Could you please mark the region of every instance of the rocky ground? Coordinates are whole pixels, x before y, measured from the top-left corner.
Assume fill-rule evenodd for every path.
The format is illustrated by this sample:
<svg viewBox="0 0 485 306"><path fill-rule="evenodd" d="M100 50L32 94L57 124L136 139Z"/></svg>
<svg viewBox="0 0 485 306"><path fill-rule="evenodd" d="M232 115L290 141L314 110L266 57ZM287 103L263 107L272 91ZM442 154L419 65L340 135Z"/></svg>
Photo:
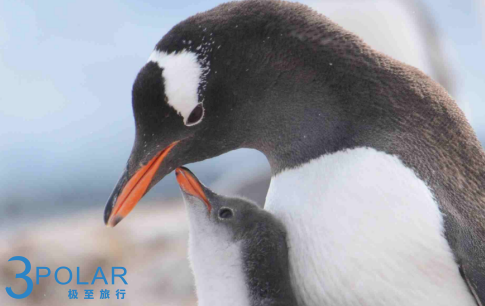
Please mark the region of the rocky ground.
<svg viewBox="0 0 485 306"><path fill-rule="evenodd" d="M8 296L3 288L0 297L0 305L66 305L83 303L85 289L94 289L94 300L89 301L91 305L146 305L183 306L196 305L193 281L187 258L188 227L183 202L172 201L163 205L140 205L122 222L115 228L106 228L102 221L102 208L66 217L56 218L36 223L32 222L23 226L21 230L0 232L0 288L11 287L17 293L23 292L26 286L24 280L15 280L15 274L22 272L24 268L22 262L7 262L11 257L21 255L29 259L32 265L32 270L28 275L34 280L34 288L29 297L21 300L15 300ZM54 275L56 268L66 266L73 272L73 278L68 285L60 285L55 282ZM115 285L111 284L111 269L114 265L127 268L126 285L116 278ZM40 278L39 285L35 285L36 267L50 267L51 275L47 278ZM97 267L101 267L109 283L105 285L102 279L90 285ZM100 300L100 289L110 289L110 300ZM68 299L69 289L78 289L78 301ZM126 289L125 300L117 300L115 293L117 289ZM80 282L87 281L89 285L76 285L76 267L80 267ZM61 282L67 281L69 277L67 270L61 270L58 275ZM41 274L47 273L43 270Z"/></svg>

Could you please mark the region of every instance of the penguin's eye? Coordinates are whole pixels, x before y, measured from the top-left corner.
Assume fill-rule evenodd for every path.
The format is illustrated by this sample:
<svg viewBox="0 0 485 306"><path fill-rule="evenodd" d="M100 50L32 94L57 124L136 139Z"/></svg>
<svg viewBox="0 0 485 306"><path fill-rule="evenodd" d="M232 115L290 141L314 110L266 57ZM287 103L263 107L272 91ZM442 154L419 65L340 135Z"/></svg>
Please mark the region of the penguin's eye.
<svg viewBox="0 0 485 306"><path fill-rule="evenodd" d="M227 208L221 208L218 213L220 219L229 219L233 217L233 211L231 209Z"/></svg>
<svg viewBox="0 0 485 306"><path fill-rule="evenodd" d="M203 104L198 104L192 111L186 121L186 126L192 126L197 124L201 122L202 119L204 114L204 109L202 105Z"/></svg>

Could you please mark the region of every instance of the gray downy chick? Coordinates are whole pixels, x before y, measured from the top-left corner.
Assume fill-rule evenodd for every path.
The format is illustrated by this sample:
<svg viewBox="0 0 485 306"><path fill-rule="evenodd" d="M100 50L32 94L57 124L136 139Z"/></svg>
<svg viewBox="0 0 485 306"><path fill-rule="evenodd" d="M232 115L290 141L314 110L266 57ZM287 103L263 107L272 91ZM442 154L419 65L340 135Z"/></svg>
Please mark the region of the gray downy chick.
<svg viewBox="0 0 485 306"><path fill-rule="evenodd" d="M225 197L215 193L200 183L193 173L186 168L181 167L176 170L176 177L181 189L187 209L189 221L189 258L194 275L199 305L203 306L207 305L258 306L268 305L289 306L297 305L290 283L288 260L288 249L286 241L286 232L284 226L272 215L246 199Z"/></svg>

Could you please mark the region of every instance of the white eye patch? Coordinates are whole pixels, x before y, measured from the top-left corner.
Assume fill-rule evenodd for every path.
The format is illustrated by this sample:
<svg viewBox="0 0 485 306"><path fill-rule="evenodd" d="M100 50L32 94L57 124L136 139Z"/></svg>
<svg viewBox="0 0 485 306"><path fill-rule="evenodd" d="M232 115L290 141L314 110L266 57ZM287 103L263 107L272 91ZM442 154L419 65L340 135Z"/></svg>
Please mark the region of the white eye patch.
<svg viewBox="0 0 485 306"><path fill-rule="evenodd" d="M167 103L173 108L183 117L184 124L188 125L187 121L192 111L199 104L198 99L198 87L202 80L204 70L198 62L196 54L185 50L181 52L168 54L165 52L154 50L147 61L157 63L159 67L163 69L162 75L165 81L165 93L168 99Z"/></svg>

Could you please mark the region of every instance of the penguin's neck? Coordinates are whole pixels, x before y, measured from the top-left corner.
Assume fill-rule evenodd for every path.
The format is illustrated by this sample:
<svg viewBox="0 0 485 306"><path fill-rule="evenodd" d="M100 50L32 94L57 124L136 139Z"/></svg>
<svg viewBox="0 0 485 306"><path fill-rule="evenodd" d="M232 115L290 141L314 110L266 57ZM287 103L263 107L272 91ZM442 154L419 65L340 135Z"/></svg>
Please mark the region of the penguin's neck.
<svg viewBox="0 0 485 306"><path fill-rule="evenodd" d="M290 78L274 81L275 86L268 85L269 94L263 95L256 111L251 112L254 133L245 139L251 139L248 146L264 153L270 163L273 176L288 170L299 167L321 156L359 147L368 147L397 157L431 188L436 200L446 215L446 234L454 250L462 248L457 238L450 236L450 230L465 219L467 224L461 224L478 243L485 238L485 232L482 225L485 219L482 207L485 203L485 183L483 171L485 167L485 154L473 131L460 109L444 89L418 70L404 65L381 55L376 55L376 60L380 65L357 62L354 67L335 59L330 78L328 72L316 63L317 73L308 67L299 67L294 75L310 77L311 82L304 78Z"/></svg>
<svg viewBox="0 0 485 306"><path fill-rule="evenodd" d="M407 164L417 169L417 160L424 160L433 166L433 172L439 172L433 163L442 155L455 159L462 155L476 163L478 153L470 154L466 152L478 151L480 146L468 123L454 101L442 87L420 71L372 50L357 39L350 43L332 38L333 45L317 45L319 56L299 46L283 51L271 50L271 54L290 53L295 57L286 67L266 67L261 63L253 63L247 74L226 84L231 90L234 105L249 104L248 108L235 113L239 116L233 120L241 120L231 137L240 141L237 145L256 149L264 153L270 162L273 175L289 168L294 168L322 155L357 147L369 147L398 156ZM310 49L314 41L306 40L301 43ZM260 75L258 67L265 67L264 77ZM422 177L428 177L430 173L417 173ZM411 157L405 155L412 150L416 150ZM416 154L430 150L416 158ZM255 58L266 58L263 54Z"/></svg>
<svg viewBox="0 0 485 306"><path fill-rule="evenodd" d="M265 208L281 220L287 229L291 278L300 305L464 305L471 306L475 304L460 275L451 250L443 234L443 218L430 190L419 178L396 157L370 148L358 148L321 156L298 167L281 172L272 178Z"/></svg>

